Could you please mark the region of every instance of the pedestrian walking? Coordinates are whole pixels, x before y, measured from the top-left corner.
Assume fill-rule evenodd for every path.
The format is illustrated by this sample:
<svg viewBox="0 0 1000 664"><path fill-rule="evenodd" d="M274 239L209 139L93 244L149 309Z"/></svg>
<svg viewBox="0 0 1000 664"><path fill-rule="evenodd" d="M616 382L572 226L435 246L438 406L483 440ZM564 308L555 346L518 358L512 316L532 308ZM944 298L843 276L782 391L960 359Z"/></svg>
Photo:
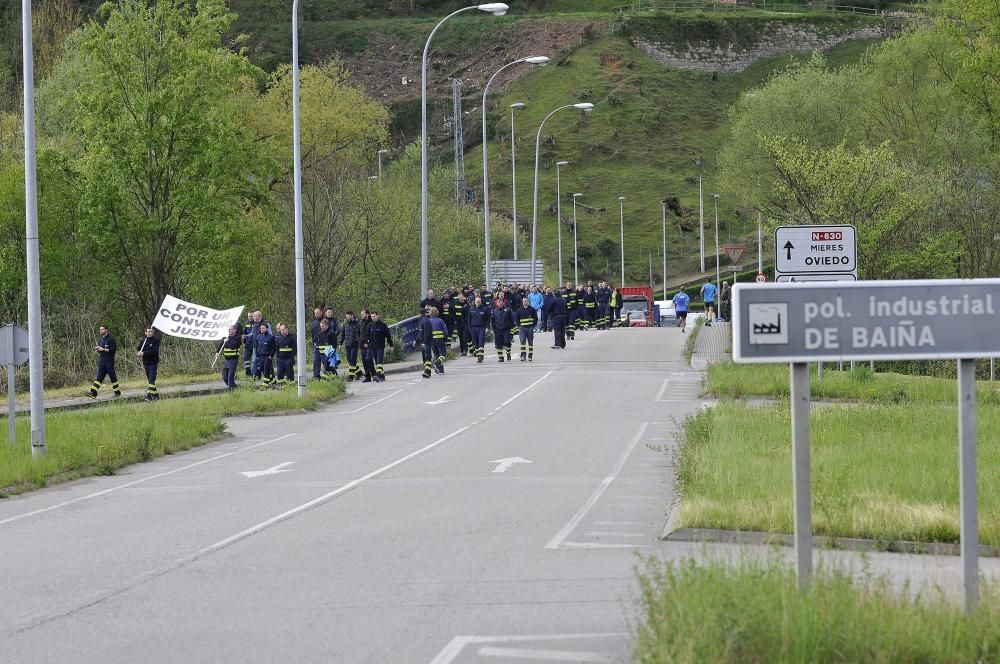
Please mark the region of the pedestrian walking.
<svg viewBox="0 0 1000 664"><path fill-rule="evenodd" d="M471 334L471 345L472 351L477 359L477 363L482 363L484 359L486 333L486 328L490 323L491 314L489 306L483 303L481 297L476 297L472 305L469 309L468 317Z"/></svg>
<svg viewBox="0 0 1000 664"><path fill-rule="evenodd" d="M508 361L511 359L511 333L510 331L514 324L514 318L513 313L507 303L505 298L502 294L497 296L497 306L492 313L492 324L494 335L494 340L499 362L504 363L504 352Z"/></svg>
<svg viewBox="0 0 1000 664"><path fill-rule="evenodd" d="M276 359L277 369L276 381L279 386L294 383L294 364L296 357L296 336L289 334L287 326L283 323L278 323L278 332L275 336Z"/></svg>
<svg viewBox="0 0 1000 664"><path fill-rule="evenodd" d="M384 364L385 346L394 347L391 331L387 325L381 320L377 311L371 311L370 316L371 320L366 330L367 336L367 347L370 359L374 366L374 382L385 382Z"/></svg>
<svg viewBox="0 0 1000 664"><path fill-rule="evenodd" d="M348 365L348 383L359 379L360 369L358 362L361 338L360 333L360 322L355 319L353 311L347 311L341 332L341 342L343 346Z"/></svg>
<svg viewBox="0 0 1000 664"><path fill-rule="evenodd" d="M672 300L674 304L677 321L677 326L682 328L682 333L686 333L686 322L688 313L690 298L682 288L675 295Z"/></svg>
<svg viewBox="0 0 1000 664"><path fill-rule="evenodd" d="M147 327L145 331L145 336L138 348L137 355L141 360L144 371L147 378L147 389L144 401L150 402L159 399L156 385L158 366L160 359L159 355L160 343L160 339L154 335L154 331L152 327Z"/></svg>
<svg viewBox="0 0 1000 664"><path fill-rule="evenodd" d="M547 311L547 315L551 321L554 337L554 344L552 348L564 349L566 345L566 327L568 314L567 305L561 293L557 291L554 295Z"/></svg>
<svg viewBox="0 0 1000 664"><path fill-rule="evenodd" d="M222 379L230 391L236 389L236 381L235 377L240 354L240 348L242 344L242 338L236 326L230 326L228 332L228 336L222 340L217 348L216 357L221 353L223 358L222 373Z"/></svg>
<svg viewBox="0 0 1000 664"><path fill-rule="evenodd" d="M368 340L369 336L369 329L372 322L372 316L367 308L363 308L360 313L360 328L361 350L361 357L364 375L364 380L361 382L373 382L375 374L375 364L371 356Z"/></svg>
<svg viewBox="0 0 1000 664"><path fill-rule="evenodd" d="M275 338L266 323L261 323L253 337L255 362L254 373L255 377L262 379L262 388L270 388L275 381L272 359L275 353L276 347Z"/></svg>
<svg viewBox="0 0 1000 664"><path fill-rule="evenodd" d="M706 320L705 325L710 326L714 319L715 312L714 307L717 289L714 283L708 281L701 287L700 292L704 302Z"/></svg>
<svg viewBox="0 0 1000 664"><path fill-rule="evenodd" d="M523 297L521 307L515 312L515 320L517 323L519 332L520 358L522 362L526 361L531 362L533 359L533 348L535 328L537 324L537 320L540 316L535 308L531 306L529 298Z"/></svg>
<svg viewBox="0 0 1000 664"><path fill-rule="evenodd" d="M114 397L120 397L121 393L115 367L115 355L117 351L117 342L107 326L101 325L99 329L99 337L95 349L98 354L98 361L95 381L86 396L96 399L100 388L106 378L111 380Z"/></svg>

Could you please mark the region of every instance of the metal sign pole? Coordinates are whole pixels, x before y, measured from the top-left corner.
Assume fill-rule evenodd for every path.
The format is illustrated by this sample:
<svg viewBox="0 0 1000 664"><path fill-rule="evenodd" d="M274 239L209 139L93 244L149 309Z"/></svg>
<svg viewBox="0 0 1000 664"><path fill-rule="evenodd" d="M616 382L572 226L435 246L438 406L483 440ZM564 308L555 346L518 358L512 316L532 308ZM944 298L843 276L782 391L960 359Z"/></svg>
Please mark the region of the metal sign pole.
<svg viewBox="0 0 1000 664"><path fill-rule="evenodd" d="M824 367L824 363L819 361L818 366L818 380L822 380L823 379Z"/></svg>
<svg viewBox="0 0 1000 664"><path fill-rule="evenodd" d="M15 405L14 364L7 364L8 409L9 441L12 445L16 443L16 425L15 416L16 412Z"/></svg>
<svg viewBox="0 0 1000 664"><path fill-rule="evenodd" d="M978 524L977 479L976 402L975 359L959 359L958 364L958 404L959 408L958 427L959 449L960 511L961 530L960 535L960 546L963 575L964 607L966 612L971 611L978 602L979 591L978 568Z"/></svg>
<svg viewBox="0 0 1000 664"><path fill-rule="evenodd" d="M812 573L812 547L809 424L810 394L808 363L791 363L790 367L791 379L791 402L792 436L794 531L794 542L797 576L799 588L803 591L810 586Z"/></svg>

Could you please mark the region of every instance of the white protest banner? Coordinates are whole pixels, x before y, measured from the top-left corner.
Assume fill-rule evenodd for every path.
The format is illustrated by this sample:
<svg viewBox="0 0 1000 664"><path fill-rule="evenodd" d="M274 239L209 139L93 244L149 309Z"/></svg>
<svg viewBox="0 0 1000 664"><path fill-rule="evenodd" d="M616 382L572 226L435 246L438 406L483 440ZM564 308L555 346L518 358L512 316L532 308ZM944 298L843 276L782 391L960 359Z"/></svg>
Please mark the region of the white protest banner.
<svg viewBox="0 0 1000 664"><path fill-rule="evenodd" d="M152 326L170 336L199 340L222 340L228 336L228 328L233 325L238 325L244 308L243 306L226 310L219 311L181 300L167 294L157 313Z"/></svg>

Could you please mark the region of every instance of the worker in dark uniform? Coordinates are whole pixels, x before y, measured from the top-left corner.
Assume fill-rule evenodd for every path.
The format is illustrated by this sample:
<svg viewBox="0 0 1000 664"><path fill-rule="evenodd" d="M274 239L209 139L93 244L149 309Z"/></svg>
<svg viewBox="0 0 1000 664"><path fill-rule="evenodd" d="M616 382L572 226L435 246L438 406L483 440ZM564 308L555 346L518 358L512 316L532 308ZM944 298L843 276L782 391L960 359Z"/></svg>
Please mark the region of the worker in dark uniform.
<svg viewBox="0 0 1000 664"><path fill-rule="evenodd" d="M538 312L530 304L528 298L524 297L522 300L522 305L515 314L515 319L517 322L519 330L520 354L520 360L529 362L533 361L533 347L534 333L538 320Z"/></svg>
<svg viewBox="0 0 1000 664"><path fill-rule="evenodd" d="M610 312L611 290L604 282L600 282L595 292L595 296L597 305L597 325L599 329L608 329L610 322Z"/></svg>
<svg viewBox="0 0 1000 664"><path fill-rule="evenodd" d="M486 328L489 324L490 320L490 310L488 306L483 303L481 297L476 297L472 305L468 311L468 320L471 336L470 344L472 353L477 357L477 363L482 363L484 359L486 333Z"/></svg>
<svg viewBox="0 0 1000 664"><path fill-rule="evenodd" d="M254 349L251 339L253 335L255 326L254 316L254 312L249 312L247 320L242 324L242 342L244 343L243 358L243 365L246 377L253 377L253 357Z"/></svg>
<svg viewBox="0 0 1000 664"><path fill-rule="evenodd" d="M420 302L419 307L429 312L430 307L435 307L440 311L442 306L441 301L435 298L435 294L433 290L428 290L427 296Z"/></svg>
<svg viewBox="0 0 1000 664"><path fill-rule="evenodd" d="M452 330L452 340L458 341L460 354L464 357L468 355L468 341L469 337L468 322L469 305L464 294L460 293L452 304L452 315L454 323Z"/></svg>
<svg viewBox="0 0 1000 664"><path fill-rule="evenodd" d="M145 337L138 347L137 355L141 360L145 374L147 378L147 389L145 401L150 402L159 399L156 386L157 375L159 360L160 339L154 336L154 331L152 327L147 327L145 331Z"/></svg>
<svg viewBox="0 0 1000 664"><path fill-rule="evenodd" d="M454 316L453 309L454 301L452 298L450 289L446 289L442 295L441 306L439 309L439 317L445 324L447 329L447 333L445 341L447 347L450 347L453 336L454 324Z"/></svg>
<svg viewBox="0 0 1000 664"><path fill-rule="evenodd" d="M295 336L288 333L288 327L283 323L278 324L278 333L275 337L276 357L277 370L276 381L279 386L294 383L294 373L293 368L296 357L296 340Z"/></svg>
<svg viewBox="0 0 1000 664"><path fill-rule="evenodd" d="M431 324L431 318L427 309L421 307L417 312L422 316L418 322L418 329L420 330L419 339L423 362L423 371L422 376L427 379L431 378L432 368L433 327ZM435 312L437 308L432 308Z"/></svg>
<svg viewBox="0 0 1000 664"><path fill-rule="evenodd" d="M511 343L511 335L510 330L514 323L514 316L503 295L499 294L496 302L497 306L492 310L492 323L494 334L494 339L499 361L500 363L504 362L504 353L506 352L507 360L511 359L510 347Z"/></svg>
<svg viewBox="0 0 1000 664"><path fill-rule="evenodd" d="M222 380L230 390L236 389L236 369L240 354L240 347L242 344L242 339L237 326L230 326L227 338L221 341L217 349L217 356L221 353L223 358L222 373Z"/></svg>
<svg viewBox="0 0 1000 664"><path fill-rule="evenodd" d="M565 288L562 292L567 308L567 336L569 340L575 339L575 333L577 321L577 304L576 291L568 281Z"/></svg>
<svg viewBox="0 0 1000 664"><path fill-rule="evenodd" d="M488 307L492 310L493 304L493 295L488 286L484 285L480 291L479 295L481 299L483 304Z"/></svg>
<svg viewBox="0 0 1000 664"><path fill-rule="evenodd" d="M384 365L385 346L394 347L391 330L380 318L379 313L373 310L370 314L370 321L366 330L367 348L370 360L374 367L374 382L385 382Z"/></svg>
<svg viewBox="0 0 1000 664"><path fill-rule="evenodd" d="M586 323L587 328L590 329L596 327L597 300L592 286L587 286L583 299L585 311Z"/></svg>
<svg viewBox="0 0 1000 664"><path fill-rule="evenodd" d="M444 374L444 360L447 350L448 331L447 326L434 307L430 309L430 323L432 331L432 362L434 371L439 374Z"/></svg>
<svg viewBox="0 0 1000 664"><path fill-rule="evenodd" d="M345 312L345 320L340 334L346 357L348 364L348 383L359 379L360 369L358 362L361 339L360 332L360 322L356 320L352 311Z"/></svg>
<svg viewBox="0 0 1000 664"><path fill-rule="evenodd" d="M337 335L331 331L329 320L324 317L320 322L320 329L318 334L314 337L313 341L315 348L319 353L321 357L321 366L323 372L321 376L314 376L314 378L324 378L329 375L338 376L336 367L331 357L331 348L335 348L337 344Z"/></svg>
<svg viewBox="0 0 1000 664"><path fill-rule="evenodd" d="M314 310L314 318L311 323L310 330L310 339L313 350L313 378L318 380L321 376L321 371L324 365L323 359L319 350L319 345L317 341L320 331L320 325L323 318L323 309L317 306Z"/></svg>
<svg viewBox="0 0 1000 664"><path fill-rule="evenodd" d="M276 350L275 336L271 334L267 323L261 323L253 336L255 360L254 376L262 378L262 387L267 388L271 387L275 381L272 359Z"/></svg>
<svg viewBox="0 0 1000 664"><path fill-rule="evenodd" d="M117 350L117 343L107 327L102 325L99 329L99 338L95 350L98 354L98 363L96 377L87 395L96 399L98 392L105 378L110 378L115 397L121 397L121 392L115 368L114 358Z"/></svg>
<svg viewBox="0 0 1000 664"><path fill-rule="evenodd" d="M566 339L565 337L568 313L566 301L564 300L561 292L557 290L554 294L547 310L547 315L551 321L554 337L554 344L552 348L564 349L566 346Z"/></svg>
<svg viewBox="0 0 1000 664"><path fill-rule="evenodd" d="M372 321L371 312L366 308L361 308L359 323L360 325L360 351L362 366L362 371L364 375L362 382L373 382L375 375L375 364L371 356L368 340L369 335L368 331Z"/></svg>

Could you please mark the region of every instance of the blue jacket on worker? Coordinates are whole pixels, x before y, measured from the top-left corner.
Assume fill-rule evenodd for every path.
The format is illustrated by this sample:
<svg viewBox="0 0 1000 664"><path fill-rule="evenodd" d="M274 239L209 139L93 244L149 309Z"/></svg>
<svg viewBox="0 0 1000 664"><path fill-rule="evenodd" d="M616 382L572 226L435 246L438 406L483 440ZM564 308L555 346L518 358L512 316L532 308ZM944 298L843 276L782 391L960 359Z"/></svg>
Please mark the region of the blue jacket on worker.
<svg viewBox="0 0 1000 664"><path fill-rule="evenodd" d="M260 333L259 329L253 337L255 352L258 357L271 357L275 354L276 348L276 343L274 335L269 332Z"/></svg>

